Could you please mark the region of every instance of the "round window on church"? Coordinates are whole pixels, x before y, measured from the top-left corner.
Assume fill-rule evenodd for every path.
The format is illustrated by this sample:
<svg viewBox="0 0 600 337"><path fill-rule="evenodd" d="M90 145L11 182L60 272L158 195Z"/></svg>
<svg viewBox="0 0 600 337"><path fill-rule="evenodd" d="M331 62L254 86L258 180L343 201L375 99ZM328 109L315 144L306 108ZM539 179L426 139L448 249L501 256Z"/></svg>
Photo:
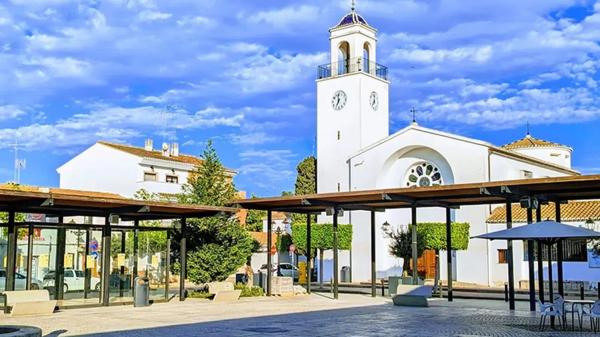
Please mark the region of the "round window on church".
<svg viewBox="0 0 600 337"><path fill-rule="evenodd" d="M410 167L407 173L405 180L405 187L425 187L443 185L443 180L440 171L438 167L431 163L425 162L420 162Z"/></svg>

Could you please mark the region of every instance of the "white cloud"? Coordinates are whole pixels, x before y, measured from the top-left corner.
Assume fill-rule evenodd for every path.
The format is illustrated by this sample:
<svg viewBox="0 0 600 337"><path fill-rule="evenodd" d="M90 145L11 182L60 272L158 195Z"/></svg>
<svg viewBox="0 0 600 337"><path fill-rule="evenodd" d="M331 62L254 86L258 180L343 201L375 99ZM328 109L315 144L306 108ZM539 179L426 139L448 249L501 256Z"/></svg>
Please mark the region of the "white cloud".
<svg viewBox="0 0 600 337"><path fill-rule="evenodd" d="M212 19L202 16L186 16L176 21L179 26L184 26L188 25L195 26L212 26L216 24L216 22Z"/></svg>
<svg viewBox="0 0 600 337"><path fill-rule="evenodd" d="M242 18L246 17L249 22L258 24L265 23L277 28L285 28L297 24L304 24L313 22L319 19L320 15L319 7L306 5L303 5L298 7L289 7L268 11L263 11L253 14L242 14L238 17Z"/></svg>
<svg viewBox="0 0 600 337"><path fill-rule="evenodd" d="M231 127L239 127L244 118L243 114L227 109L210 107L194 112L178 109L168 111L148 106L130 108L99 105L88 112L76 114L53 124L42 124L38 123L20 127L15 129L0 129L0 143L0 147L5 147L8 142L18 134L24 148L31 150L39 150L51 148L66 148L72 146L89 144L101 139L117 140L122 141L142 135L145 131L172 130L195 130L220 126Z"/></svg>
<svg viewBox="0 0 600 337"><path fill-rule="evenodd" d="M151 10L143 10L145 11L141 11L138 15L138 18L142 21L157 21L166 20L172 17L172 14L170 13L163 12Z"/></svg>
<svg viewBox="0 0 600 337"><path fill-rule="evenodd" d="M4 120L8 120L17 118L26 114L26 112L20 108L14 105L3 105L5 106L0 106L0 121Z"/></svg>
<svg viewBox="0 0 600 337"><path fill-rule="evenodd" d="M254 183L261 188L271 188L274 186L281 186L282 183L287 183L294 177L296 172L292 169L295 165L296 156L291 150L251 150L240 153L240 157L245 164L236 169L240 175L249 176L253 177Z"/></svg>

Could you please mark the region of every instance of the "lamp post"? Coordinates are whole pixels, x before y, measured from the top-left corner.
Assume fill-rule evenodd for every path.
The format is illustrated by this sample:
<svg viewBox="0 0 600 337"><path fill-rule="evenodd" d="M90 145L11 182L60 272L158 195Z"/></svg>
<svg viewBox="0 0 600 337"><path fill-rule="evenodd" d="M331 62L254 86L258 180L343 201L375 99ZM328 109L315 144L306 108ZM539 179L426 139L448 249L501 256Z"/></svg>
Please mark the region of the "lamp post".
<svg viewBox="0 0 600 337"><path fill-rule="evenodd" d="M276 246L277 254L277 276L279 276L280 268L280 262L281 264L280 257L280 247L281 245L280 240L282 232L280 226L278 226L275 232L276 232L277 238Z"/></svg>

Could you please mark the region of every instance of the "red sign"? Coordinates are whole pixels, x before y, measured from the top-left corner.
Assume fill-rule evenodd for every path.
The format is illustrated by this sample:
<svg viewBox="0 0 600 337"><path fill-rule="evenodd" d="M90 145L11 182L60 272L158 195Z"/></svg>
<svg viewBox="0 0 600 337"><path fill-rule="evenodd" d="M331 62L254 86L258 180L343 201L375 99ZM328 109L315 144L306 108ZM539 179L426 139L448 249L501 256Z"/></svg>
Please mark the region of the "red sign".
<svg viewBox="0 0 600 337"><path fill-rule="evenodd" d="M275 255L277 251L276 246L272 245L274 246L272 246L270 251L271 255Z"/></svg>

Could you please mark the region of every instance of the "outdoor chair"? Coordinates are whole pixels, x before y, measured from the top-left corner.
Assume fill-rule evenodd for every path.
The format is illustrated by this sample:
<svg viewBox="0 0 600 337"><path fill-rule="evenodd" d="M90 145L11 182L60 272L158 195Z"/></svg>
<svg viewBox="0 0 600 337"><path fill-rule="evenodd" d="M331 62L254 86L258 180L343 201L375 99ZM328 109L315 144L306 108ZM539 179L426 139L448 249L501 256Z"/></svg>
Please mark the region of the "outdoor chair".
<svg viewBox="0 0 600 337"><path fill-rule="evenodd" d="M590 324L595 333L599 330L600 326L600 300L597 300L591 307L591 308L582 307L582 321L584 316L586 316L590 317Z"/></svg>
<svg viewBox="0 0 600 337"><path fill-rule="evenodd" d="M562 313L563 328L567 328L567 315L570 314L573 319L572 324L574 329L575 323L574 318L577 313L577 321L581 329L582 323L581 308L575 309L571 306L569 309L565 304L564 298L560 295L555 295L553 299L553 304L559 309L557 310Z"/></svg>
<svg viewBox="0 0 600 337"><path fill-rule="evenodd" d="M543 331L545 327L546 317L557 317L560 325L562 326L563 324L562 318L563 314L559 308L559 307L552 303L548 303L544 304L538 299L537 302L540 314L541 315L540 320L539 328Z"/></svg>

